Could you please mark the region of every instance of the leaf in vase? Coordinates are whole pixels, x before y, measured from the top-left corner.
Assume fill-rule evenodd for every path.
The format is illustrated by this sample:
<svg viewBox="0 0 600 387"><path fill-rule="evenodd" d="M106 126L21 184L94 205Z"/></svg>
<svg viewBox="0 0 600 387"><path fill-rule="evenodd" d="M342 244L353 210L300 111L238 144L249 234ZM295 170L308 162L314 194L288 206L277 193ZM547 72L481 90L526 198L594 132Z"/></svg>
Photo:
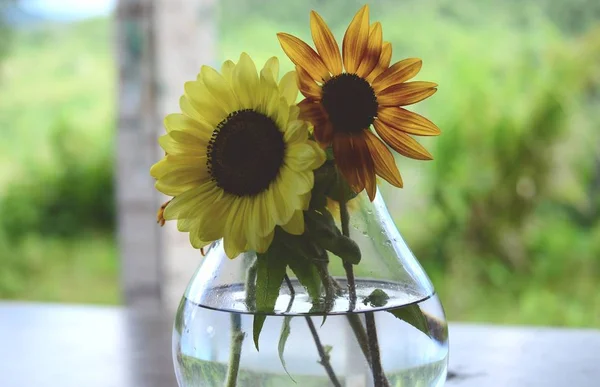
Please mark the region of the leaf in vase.
<svg viewBox="0 0 600 387"><path fill-rule="evenodd" d="M316 267L311 260L304 259L294 254L287 255L288 264L300 283L307 291L313 301L318 300L321 294L321 281Z"/></svg>
<svg viewBox="0 0 600 387"><path fill-rule="evenodd" d="M392 314L397 318L402 320L429 336L429 327L426 317L418 305L414 304L390 310L387 311Z"/></svg>
<svg viewBox="0 0 600 387"><path fill-rule="evenodd" d="M369 304L374 307L381 307L385 305L389 299L389 297L386 292L381 289L375 289L372 293L363 300L363 304L365 305L369 305Z"/></svg>
<svg viewBox="0 0 600 387"><path fill-rule="evenodd" d="M311 211L305 212L305 224L307 233L311 239L315 241L319 246L331 252L342 259L352 264L358 264L361 259L361 254L360 249L356 243L351 239L343 235L337 227L331 214L326 209L321 212Z"/></svg>
<svg viewBox="0 0 600 387"><path fill-rule="evenodd" d="M280 290L281 285L286 273L286 264L285 253L278 245L274 245L264 253L257 253L257 266L256 291L256 308L258 312L270 313L274 311L274 307Z"/></svg>
<svg viewBox="0 0 600 387"><path fill-rule="evenodd" d="M283 356L286 343L289 336L291 332L290 321L291 323L292 316L286 316L283 322L279 340L278 347L278 351L280 360L284 369L292 381L296 382L290 374L287 369L285 361L284 356Z"/></svg>
<svg viewBox="0 0 600 387"><path fill-rule="evenodd" d="M327 193L327 196L334 200L339 202L351 200L357 196L357 193L353 191L349 185L344 177L335 168L335 178Z"/></svg>
<svg viewBox="0 0 600 387"><path fill-rule="evenodd" d="M272 313L277 299L279 295L280 287L286 273L286 262L284 252L277 245L273 245L264 253L257 253L257 272L255 294L256 311L260 313ZM255 345L258 351L258 340L266 315L261 318L257 315L254 319L253 333Z"/></svg>
<svg viewBox="0 0 600 387"><path fill-rule="evenodd" d="M253 338L256 349L259 351L259 337L263 327L265 321L267 316L262 314L258 314L254 316L253 323Z"/></svg>

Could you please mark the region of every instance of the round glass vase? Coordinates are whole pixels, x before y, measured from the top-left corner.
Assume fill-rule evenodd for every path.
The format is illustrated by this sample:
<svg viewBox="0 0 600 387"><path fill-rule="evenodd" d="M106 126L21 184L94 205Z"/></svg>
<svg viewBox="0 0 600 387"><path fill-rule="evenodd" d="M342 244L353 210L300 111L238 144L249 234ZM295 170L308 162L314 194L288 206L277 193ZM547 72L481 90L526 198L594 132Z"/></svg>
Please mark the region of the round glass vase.
<svg viewBox="0 0 600 387"><path fill-rule="evenodd" d="M349 218L349 236L360 248L362 259L353 268L355 293L348 285L348 276L341 259L330 253L327 267L336 291L334 295L323 295L327 302L316 303L290 269L281 284L273 313L258 313L247 299L255 296L255 264L258 255L249 251L233 259L226 257L221 240L212 244L190 282L178 308L173 331L173 356L176 375L180 387L215 386L239 387L330 386L421 386L442 386L446 380L448 352L447 326L442 306L427 275L398 232L379 193L372 203L364 192L347 203ZM339 226L340 215L338 203L331 202L329 207ZM260 336L256 335L256 320L264 320Z"/></svg>

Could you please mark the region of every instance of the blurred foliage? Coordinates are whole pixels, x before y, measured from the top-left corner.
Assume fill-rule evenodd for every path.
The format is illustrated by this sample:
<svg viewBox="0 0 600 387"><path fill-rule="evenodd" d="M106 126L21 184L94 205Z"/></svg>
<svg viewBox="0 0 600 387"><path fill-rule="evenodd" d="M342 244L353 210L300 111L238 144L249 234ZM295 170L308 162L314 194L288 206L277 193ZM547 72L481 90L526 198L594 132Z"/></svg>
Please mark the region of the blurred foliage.
<svg viewBox="0 0 600 387"><path fill-rule="evenodd" d="M51 147L54 151L54 162L49 166L32 165L22 174L22 178L9 185L0 199L0 228L5 230L6 237L18 243L21 238L30 234L42 234L48 236L71 237L80 235L91 230L109 232L114 229L114 194L112 154L102 154L98 160L90 157L81 151L94 146L78 140L78 135L62 121L51 130Z"/></svg>
<svg viewBox="0 0 600 387"><path fill-rule="evenodd" d="M0 297L52 301L68 301L114 303L119 301L117 262L114 233L114 198L113 105L114 73L111 53L109 25L106 20L90 20L71 25L37 24L13 31L13 45L2 66L2 86L0 93L0 209Z"/></svg>
<svg viewBox="0 0 600 387"><path fill-rule="evenodd" d="M394 44L394 60L419 56L425 63L418 79L439 82L439 93L412 109L435 121L443 132L439 138L421 140L436 159L427 163L397 158L406 185L402 191L383 185L382 191L401 231L431 277L452 320L600 327L600 132L600 3L594 0L514 0L490 2L467 0L381 0L372 2L371 16L383 23L384 38ZM3 66L4 82L0 94L0 126L3 136L0 146L0 297L113 302L117 300L116 258L112 235L114 204L112 184L114 73L110 44L110 24L105 20L91 20L70 25L47 25L16 32L12 49ZM274 54L279 56L284 71L293 68L281 50L274 34L282 30L310 40L309 9L317 9L331 26L339 42L352 14L363 2L342 0L309 0L305 2L219 0L219 59L237 58L242 49L261 62Z"/></svg>
<svg viewBox="0 0 600 387"><path fill-rule="evenodd" d="M15 0L0 0L0 60L2 60L7 53L10 47L12 41L13 33L13 29L10 25L9 15L9 11L12 10L15 5Z"/></svg>

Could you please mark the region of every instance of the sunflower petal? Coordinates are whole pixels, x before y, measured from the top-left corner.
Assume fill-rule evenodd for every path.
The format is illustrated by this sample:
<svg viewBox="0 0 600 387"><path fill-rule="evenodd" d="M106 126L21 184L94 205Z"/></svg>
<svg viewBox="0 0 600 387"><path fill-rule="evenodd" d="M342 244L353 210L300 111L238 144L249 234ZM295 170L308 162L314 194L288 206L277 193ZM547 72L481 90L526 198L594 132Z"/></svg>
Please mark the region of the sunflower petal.
<svg viewBox="0 0 600 387"><path fill-rule="evenodd" d="M332 143L334 135L334 130L332 125L330 122L326 122L322 125L316 126L315 125L313 133L315 138L318 143L324 146L328 146Z"/></svg>
<svg viewBox="0 0 600 387"><path fill-rule="evenodd" d="M303 212L300 210L296 210L293 215L289 222L281 226L283 230L290 234L295 235L302 235L304 232L304 228L305 228Z"/></svg>
<svg viewBox="0 0 600 387"><path fill-rule="evenodd" d="M322 81L329 78L329 71L318 54L309 46L301 40L287 33L278 33L277 35L282 48L293 63L305 69L315 81Z"/></svg>
<svg viewBox="0 0 600 387"><path fill-rule="evenodd" d="M339 47L331 31L320 15L316 11L311 11L310 18L310 27L314 43L317 51L331 74L337 75L342 73L342 62Z"/></svg>
<svg viewBox="0 0 600 387"><path fill-rule="evenodd" d="M288 104L290 105L294 104L297 98L298 94L298 89L296 77L296 71L290 71L285 74L282 78L279 83L279 92L282 97L284 97Z"/></svg>
<svg viewBox="0 0 600 387"><path fill-rule="evenodd" d="M165 209L164 214L164 218L168 220L178 219L179 215L185 216L185 212L197 204L196 198L201 195L210 191L216 187L216 183L212 181L204 183L177 196L171 200Z"/></svg>
<svg viewBox="0 0 600 387"><path fill-rule="evenodd" d="M279 106L280 98L276 83L270 70L262 69L260 76L260 83L258 95L257 105L254 107L275 121L277 120L277 115Z"/></svg>
<svg viewBox="0 0 600 387"><path fill-rule="evenodd" d="M207 205L202 208L199 213L191 215L198 220L200 228L198 231L199 237L204 240L216 240L223 237L227 219L230 212L232 204L237 198L230 195L226 195L220 199L212 201L210 205ZM180 225L178 221L178 228Z"/></svg>
<svg viewBox="0 0 600 387"><path fill-rule="evenodd" d="M377 96L377 101L380 106L406 106L423 100L434 94L437 90L437 83L417 81L393 85L381 91Z"/></svg>
<svg viewBox="0 0 600 387"><path fill-rule="evenodd" d="M383 107L378 110L378 117L382 122L391 127L402 131L409 134L424 136L435 136L441 133L439 128L435 124L424 117L418 114L399 107Z"/></svg>
<svg viewBox="0 0 600 387"><path fill-rule="evenodd" d="M171 138L177 142L181 144L188 145L199 148L205 148L209 142L203 139L199 138L193 134L187 131L173 130L166 135Z"/></svg>
<svg viewBox="0 0 600 387"><path fill-rule="evenodd" d="M327 121L327 117L325 112L321 105L321 103L312 101L307 99L305 99L299 103L298 106L300 110L299 118L303 120L308 121L315 125L321 124Z"/></svg>
<svg viewBox="0 0 600 387"><path fill-rule="evenodd" d="M206 145L200 143L190 142L178 142L172 135L171 133L164 135L159 137L158 142L161 147L166 153L174 155L179 155L183 154L192 155L201 155L206 154ZM176 132L180 134L184 134L186 132Z"/></svg>
<svg viewBox="0 0 600 387"><path fill-rule="evenodd" d="M226 222L224 240L224 248L227 256L231 259L235 258L241 253L242 253L247 243L244 227L244 222L247 222L247 212L246 210L248 201L241 198L237 200L234 200L230 209Z"/></svg>
<svg viewBox="0 0 600 387"><path fill-rule="evenodd" d="M213 241L205 241L200 238L196 232L190 232L189 235L189 240L192 247L196 249L200 249L212 242Z"/></svg>
<svg viewBox="0 0 600 387"><path fill-rule="evenodd" d="M185 98L188 99L191 105L197 113L197 116L190 115L184 108L184 106L181 106L183 113L191 117L200 121L203 120L207 122L210 126L215 127L229 114L223 107L212 95L202 81L191 81L184 84ZM182 101L180 99L180 106Z"/></svg>
<svg viewBox="0 0 600 387"><path fill-rule="evenodd" d="M365 133L366 144L373 159L376 174L380 176L394 186L401 188L403 187L403 182L395 161L394 157L385 144L368 129Z"/></svg>
<svg viewBox="0 0 600 387"><path fill-rule="evenodd" d="M364 79L378 64L382 49L382 29L380 23L376 21L370 28L368 44L358 69L356 74Z"/></svg>
<svg viewBox="0 0 600 387"><path fill-rule="evenodd" d="M263 253L267 251L273 240L274 236L274 230L273 230L266 236L257 238L257 239L255 243L254 250L259 253Z"/></svg>
<svg viewBox="0 0 600 387"><path fill-rule="evenodd" d="M267 201L267 196L265 191L260 195L252 199L256 202L253 210L256 212L255 214L257 222L254 228L251 232L256 233L262 237L266 236L275 229L275 220L269 210L269 204Z"/></svg>
<svg viewBox="0 0 600 387"><path fill-rule="evenodd" d="M407 134L401 131L389 127L380 120L375 120L374 125L376 131L384 142L386 143L393 149L399 153L407 157L420 160L429 160L433 159L430 153L421 145L415 140Z"/></svg>
<svg viewBox="0 0 600 387"><path fill-rule="evenodd" d="M179 113L174 113L166 116L163 122L167 132L168 133L172 131L184 131L202 140L206 143L210 141L214 128L210 126L205 120L198 121Z"/></svg>
<svg viewBox="0 0 600 387"><path fill-rule="evenodd" d="M308 138L308 134L307 125L304 121L297 120L289 123L284 134L284 142L289 146L296 144L301 144L306 142Z"/></svg>
<svg viewBox="0 0 600 387"><path fill-rule="evenodd" d="M180 169L185 169L206 168L206 155L202 156L176 155L167 155L151 167L150 172L151 176L158 179L170 172Z"/></svg>
<svg viewBox="0 0 600 387"><path fill-rule="evenodd" d="M255 107L256 91L259 85L259 79L256 67L253 61L246 53L242 53L238 62L233 71L232 76L233 88L242 108L247 109Z"/></svg>
<svg viewBox="0 0 600 387"><path fill-rule="evenodd" d="M301 172L309 170L311 171L321 166L325 161L326 157L324 151L317 146L314 142L310 141L302 144L298 144L289 146L286 152L285 163L292 169L298 172Z"/></svg>
<svg viewBox="0 0 600 387"><path fill-rule="evenodd" d="M391 61L392 51L392 47L390 42L383 42L382 48L378 63L376 66L366 78L368 81L372 83L374 79L386 69L389 67Z"/></svg>
<svg viewBox="0 0 600 387"><path fill-rule="evenodd" d="M263 68L264 69L268 69L272 72L273 76L273 77L276 81L279 77L279 61L277 57L273 56L267 60Z"/></svg>
<svg viewBox="0 0 600 387"><path fill-rule="evenodd" d="M320 100L321 96L321 88L310 76L302 67L296 66L298 85L301 93L307 98L315 100Z"/></svg>
<svg viewBox="0 0 600 387"><path fill-rule="evenodd" d="M268 190L265 191L266 199L267 206L269 207L269 212L273 218L275 224L280 225L287 222L291 216L294 209L289 204L284 198L280 195L277 183L270 185Z"/></svg>
<svg viewBox="0 0 600 387"><path fill-rule="evenodd" d="M222 215L216 211L222 208L225 201L221 199L223 191L215 185L211 190L201 193L193 199L194 204L184 212L180 213L177 219L177 229L180 231L187 231L191 232L194 229L199 238L203 240L213 240L220 239L223 235L223 226L219 227L221 220L220 218L217 222L215 214ZM224 218L227 219L227 213L225 213ZM211 219L211 216L215 216L215 219Z"/></svg>
<svg viewBox="0 0 600 387"><path fill-rule="evenodd" d="M290 193L295 196L309 192L313 188L314 182L314 174L311 169L311 171L298 172L291 169L291 168L284 164L280 169L281 183L283 187L284 185L289 194Z"/></svg>
<svg viewBox="0 0 600 387"><path fill-rule="evenodd" d="M186 116L196 121L207 122L203 116L199 114L196 108L192 104L189 98L184 95L179 98L179 104L181 112ZM209 123L209 125L213 125Z"/></svg>
<svg viewBox="0 0 600 387"><path fill-rule="evenodd" d="M198 168L196 169L181 169L170 172L166 174L156 181L155 187L158 191L170 196L177 196L191 189L209 181L211 177L206 168Z"/></svg>
<svg viewBox="0 0 600 387"><path fill-rule="evenodd" d="M337 166L340 171L354 191L358 193L366 189L370 199L373 200L376 193L376 188L375 169L372 157L367 146L364 133L358 135L343 135L339 134L334 137L333 144L333 150Z"/></svg>
<svg viewBox="0 0 600 387"><path fill-rule="evenodd" d="M282 133L285 133L287 130L289 114L290 111L288 102L283 98L279 98L279 106L276 112L276 120L275 118L276 125Z"/></svg>
<svg viewBox="0 0 600 387"><path fill-rule="evenodd" d="M363 55L367 48L369 35L369 10L368 5L365 5L357 12L350 24L345 34L342 45L344 67L348 73L356 73L362 59Z"/></svg>
<svg viewBox="0 0 600 387"><path fill-rule="evenodd" d="M372 85L376 93L390 86L402 83L416 76L422 67L422 63L421 59L415 58L409 58L396 63L384 71L373 81Z"/></svg>
<svg viewBox="0 0 600 387"><path fill-rule="evenodd" d="M333 128L331 124L328 120L325 112L320 103L311 102L313 101L306 99L298 104L300 111L300 119L310 122L314 128L314 133L315 138L319 143L329 145L333 138Z"/></svg>
<svg viewBox="0 0 600 387"><path fill-rule="evenodd" d="M221 72L224 78L228 81L230 85L232 84L233 70L235 68L235 64L234 62L230 60L226 60L222 65L221 70Z"/></svg>
<svg viewBox="0 0 600 387"><path fill-rule="evenodd" d="M205 65L201 67L201 74L203 82L207 89L211 94L219 103L223 107L226 112L230 112L239 110L239 103L229 83L226 79L213 68Z"/></svg>

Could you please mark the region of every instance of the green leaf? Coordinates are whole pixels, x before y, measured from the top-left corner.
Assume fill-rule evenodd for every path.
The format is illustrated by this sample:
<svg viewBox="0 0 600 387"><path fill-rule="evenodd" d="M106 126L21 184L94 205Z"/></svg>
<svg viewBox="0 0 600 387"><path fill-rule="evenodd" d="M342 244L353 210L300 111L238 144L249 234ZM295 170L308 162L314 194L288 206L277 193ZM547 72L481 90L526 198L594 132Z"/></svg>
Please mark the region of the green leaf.
<svg viewBox="0 0 600 387"><path fill-rule="evenodd" d="M321 293L321 288L322 284L316 267L311 260L304 259L294 254L289 254L287 258L288 265L304 288L305 288L310 296L313 300L319 300Z"/></svg>
<svg viewBox="0 0 600 387"><path fill-rule="evenodd" d="M262 314L258 314L254 316L253 323L253 338L256 349L259 351L259 337L263 327L265 321L267 316Z"/></svg>
<svg viewBox="0 0 600 387"><path fill-rule="evenodd" d="M332 146L328 146L325 150L326 156L328 161L329 160L334 160L334 155Z"/></svg>
<svg viewBox="0 0 600 387"><path fill-rule="evenodd" d="M426 317L418 305L414 304L390 310L387 311L392 314L397 318L402 320L424 333L428 336L430 335L429 328Z"/></svg>
<svg viewBox="0 0 600 387"><path fill-rule="evenodd" d="M353 264L358 264L361 259L361 254L360 249L356 243L351 239L343 235L338 228L330 212L326 210L320 212L314 211L305 212L305 223L307 235L321 247L331 252L342 259Z"/></svg>
<svg viewBox="0 0 600 387"><path fill-rule="evenodd" d="M255 295L256 311L263 313L272 313L277 299L279 295L280 287L286 273L286 268L285 251L282 251L277 244L273 244L265 253L257 253L256 270L257 274L256 281ZM258 351L258 340L266 316L256 315L254 319L253 334L255 345Z"/></svg>
<svg viewBox="0 0 600 387"><path fill-rule="evenodd" d="M366 305L370 304L371 306L376 307L381 307L385 305L389 299L390 298L387 294L386 292L381 289L375 289L372 293L363 300L363 304Z"/></svg>
<svg viewBox="0 0 600 387"><path fill-rule="evenodd" d="M349 185L346 180L335 167L335 178L332 184L327 192L327 196L334 200L339 202L344 201L348 201L356 197L357 193L353 191Z"/></svg>
<svg viewBox="0 0 600 387"><path fill-rule="evenodd" d="M351 239L345 236L340 235L336 240L334 245L328 250L337 256L350 263L356 265L360 263L361 257L361 252L359 246Z"/></svg>
<svg viewBox="0 0 600 387"><path fill-rule="evenodd" d="M274 311L274 307L279 294L282 282L286 273L286 266L285 252L280 249L277 245L274 245L264 253L257 253L257 267L256 290L256 308L257 312L270 313Z"/></svg>
<svg viewBox="0 0 600 387"><path fill-rule="evenodd" d="M291 331L290 323L292 318L291 316L286 316L283 322L279 340L278 347L278 351L280 360L284 369L292 381L296 382L292 377L288 371L285 362L283 355L286 343Z"/></svg>

